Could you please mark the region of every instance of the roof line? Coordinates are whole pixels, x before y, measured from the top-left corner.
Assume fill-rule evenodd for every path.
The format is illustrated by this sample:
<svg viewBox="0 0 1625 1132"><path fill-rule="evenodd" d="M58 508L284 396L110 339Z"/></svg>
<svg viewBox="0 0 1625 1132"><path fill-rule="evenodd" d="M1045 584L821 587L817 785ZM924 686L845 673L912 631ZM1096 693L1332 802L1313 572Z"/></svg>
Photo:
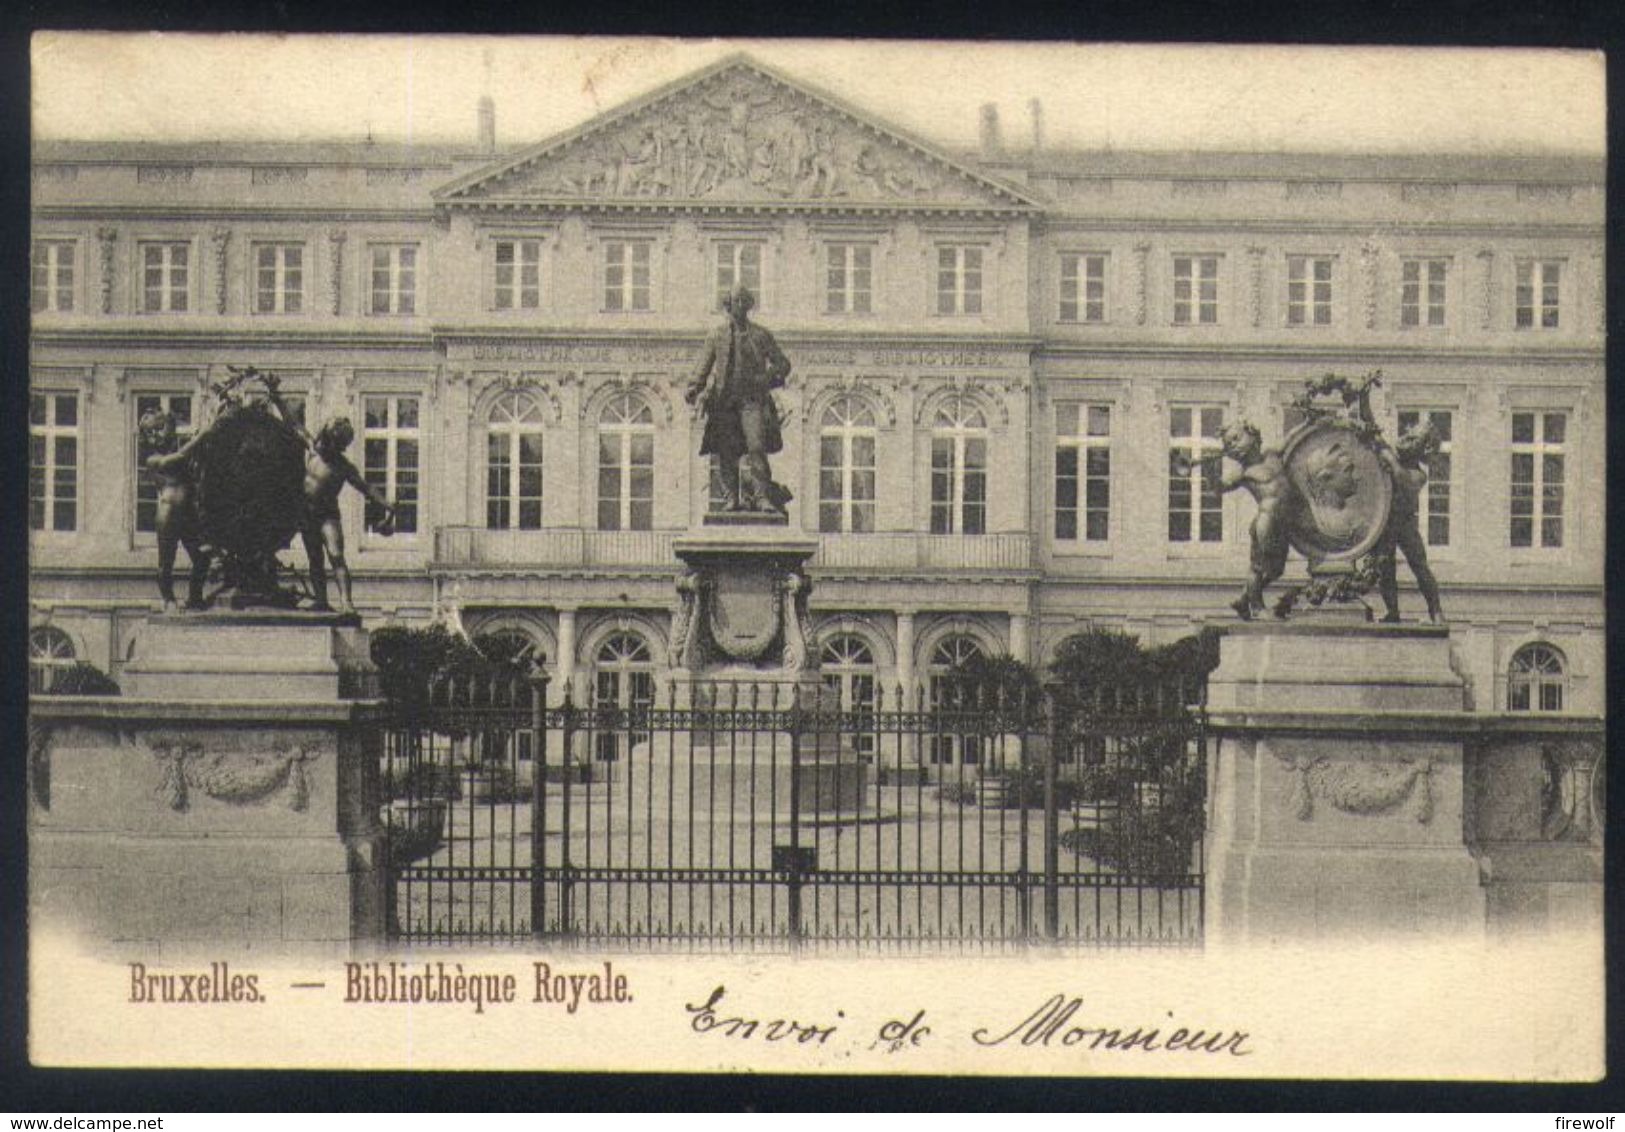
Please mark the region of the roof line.
<svg viewBox="0 0 1625 1132"><path fill-rule="evenodd" d="M1043 207L1036 199L1007 182L966 165L948 151L926 142L847 103L844 99L792 77L739 51L609 110L584 123L524 149L496 163L474 170L441 186L433 194L436 201L447 203L475 184L506 175L536 161L548 153L635 116L651 106L682 91L699 85L734 67L745 67L807 98L820 102L871 130L900 143L966 179L1010 197L1015 204L1035 208Z"/></svg>

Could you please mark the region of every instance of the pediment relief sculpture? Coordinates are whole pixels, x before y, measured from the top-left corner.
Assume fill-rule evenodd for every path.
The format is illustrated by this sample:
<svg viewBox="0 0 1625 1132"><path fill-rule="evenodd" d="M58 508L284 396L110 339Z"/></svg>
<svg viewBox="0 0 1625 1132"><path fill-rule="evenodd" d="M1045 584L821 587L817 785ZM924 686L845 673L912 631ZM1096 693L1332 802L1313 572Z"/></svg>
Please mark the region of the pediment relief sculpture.
<svg viewBox="0 0 1625 1132"><path fill-rule="evenodd" d="M736 64L625 114L446 190L448 201L527 198L649 200L737 203L815 202L1023 207L1031 203L1007 189L748 65Z"/></svg>

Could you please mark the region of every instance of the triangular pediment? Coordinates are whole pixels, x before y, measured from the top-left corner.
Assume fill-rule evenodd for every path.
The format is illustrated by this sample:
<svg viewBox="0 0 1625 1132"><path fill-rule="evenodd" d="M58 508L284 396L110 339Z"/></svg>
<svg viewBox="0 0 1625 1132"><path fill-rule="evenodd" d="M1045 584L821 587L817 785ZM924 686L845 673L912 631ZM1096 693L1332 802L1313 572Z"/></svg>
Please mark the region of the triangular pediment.
<svg viewBox="0 0 1625 1132"><path fill-rule="evenodd" d="M927 145L749 60L731 59L590 122L584 126L443 186L435 197L445 205L608 205L725 208L1028 210L1037 203L1017 189L987 177Z"/></svg>

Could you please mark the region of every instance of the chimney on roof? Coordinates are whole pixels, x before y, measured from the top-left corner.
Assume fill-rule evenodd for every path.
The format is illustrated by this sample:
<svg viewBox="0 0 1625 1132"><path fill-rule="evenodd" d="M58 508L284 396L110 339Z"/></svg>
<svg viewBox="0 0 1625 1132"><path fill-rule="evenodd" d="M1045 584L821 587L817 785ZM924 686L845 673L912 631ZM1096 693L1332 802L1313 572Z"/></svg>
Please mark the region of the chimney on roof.
<svg viewBox="0 0 1625 1132"><path fill-rule="evenodd" d="M1040 99L1035 97L1029 100L1028 106L1030 111L1032 128L1032 150L1035 154L1043 150L1043 107Z"/></svg>
<svg viewBox="0 0 1625 1132"><path fill-rule="evenodd" d="M491 95L484 95L479 99L477 115L478 119L478 150L482 153L494 153L496 146L495 104Z"/></svg>
<svg viewBox="0 0 1625 1132"><path fill-rule="evenodd" d="M984 158L998 157L1002 152L1002 143L1000 137L999 119L997 106L993 103L985 103L981 106L980 117L980 141L981 153Z"/></svg>

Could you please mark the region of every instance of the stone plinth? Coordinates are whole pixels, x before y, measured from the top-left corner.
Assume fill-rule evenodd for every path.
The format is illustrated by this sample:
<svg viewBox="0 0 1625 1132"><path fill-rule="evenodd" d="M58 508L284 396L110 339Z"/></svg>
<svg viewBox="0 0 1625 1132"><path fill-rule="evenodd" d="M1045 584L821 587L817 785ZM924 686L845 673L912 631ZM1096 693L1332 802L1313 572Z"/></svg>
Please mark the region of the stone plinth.
<svg viewBox="0 0 1625 1132"><path fill-rule="evenodd" d="M1464 838L1464 754L1472 716L1465 712L1462 680L1451 670L1448 631L1441 627L1258 623L1228 627L1221 645L1221 663L1210 679L1209 814L1207 848L1209 936L1217 942L1483 934L1486 906L1477 865Z"/></svg>
<svg viewBox="0 0 1625 1132"><path fill-rule="evenodd" d="M29 801L30 913L36 922L74 933L94 945L136 945L153 957L225 947L259 952L344 953L383 934L383 836L376 809L380 730L367 720L370 706L336 701L261 703L110 697L41 697L30 702Z"/></svg>
<svg viewBox="0 0 1625 1132"><path fill-rule="evenodd" d="M328 701L374 693L376 671L370 660L368 638L356 615L291 611L209 611L193 613L148 616L137 640L135 652L120 678L127 694L151 699L216 701L221 700Z"/></svg>
<svg viewBox="0 0 1625 1132"><path fill-rule="evenodd" d="M793 748L786 728L741 734L726 713L835 710L819 679L812 645L808 604L812 586L804 567L818 548L818 540L785 531L781 516L708 514L704 531L673 543L683 568L677 582L679 604L671 639L678 707L719 711L716 743L703 732L670 736L663 755L658 742L653 755L655 769L682 804L719 813L851 812L864 806L867 770L847 737L832 731L821 733L811 720ZM746 725L769 729L772 725L759 719Z"/></svg>

